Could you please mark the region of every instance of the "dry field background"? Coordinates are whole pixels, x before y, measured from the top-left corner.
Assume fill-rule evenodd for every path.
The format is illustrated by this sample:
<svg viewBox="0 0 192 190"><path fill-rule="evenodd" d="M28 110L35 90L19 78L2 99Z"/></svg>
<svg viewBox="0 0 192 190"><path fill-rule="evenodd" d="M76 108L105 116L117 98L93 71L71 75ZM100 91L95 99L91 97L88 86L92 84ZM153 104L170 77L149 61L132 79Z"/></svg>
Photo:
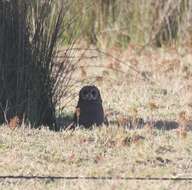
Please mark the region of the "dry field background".
<svg viewBox="0 0 192 190"><path fill-rule="evenodd" d="M137 115L145 119L148 118L158 119L177 120L180 113L185 111L189 118L191 117L192 99L192 94L191 92L192 86L191 82L192 78L192 68L191 64L192 56L192 51L191 47L187 45L180 47L148 48L143 49L142 46L133 45L129 45L127 49L113 48L104 49L102 50L91 47L86 50L83 49L76 54L78 59L81 55L81 60L78 64L79 68L74 76L74 80L82 81L74 91L78 93L81 87L89 82L97 85L101 91L104 107L107 114L109 110L111 110L122 113L124 115ZM68 110L73 111L79 96L75 96L68 106ZM152 103L154 106L150 107Z"/></svg>
<svg viewBox="0 0 192 190"><path fill-rule="evenodd" d="M188 46L177 48L173 47L157 49L153 48L146 48L142 52L139 46L129 45L126 51L118 48L106 49L99 53L91 47L88 51L84 52L77 72L74 76L74 80L87 81L82 83L74 90L78 92L80 87L88 82L96 84L101 91L105 112L114 112L123 117L131 116L136 117L140 117L146 120L154 121L158 120L175 121L179 122L179 129L169 130L162 130L154 129L153 126L147 125L142 129L129 130L122 127L117 127L117 124L91 130L78 129L74 131L62 131L57 133L51 132L45 128L41 130L33 130L24 125L13 130L5 126L0 126L0 175L31 176L101 176L124 177L192 177L192 133L190 129L192 97L191 90L192 69L191 65L192 55L192 49ZM111 190L120 189L174 189L191 189L192 185L192 181L137 181L105 180L73 180L69 181L59 180L0 180L0 189L113 189ZM67 110L65 110L68 114L72 114L78 98L77 95L70 103Z"/></svg>

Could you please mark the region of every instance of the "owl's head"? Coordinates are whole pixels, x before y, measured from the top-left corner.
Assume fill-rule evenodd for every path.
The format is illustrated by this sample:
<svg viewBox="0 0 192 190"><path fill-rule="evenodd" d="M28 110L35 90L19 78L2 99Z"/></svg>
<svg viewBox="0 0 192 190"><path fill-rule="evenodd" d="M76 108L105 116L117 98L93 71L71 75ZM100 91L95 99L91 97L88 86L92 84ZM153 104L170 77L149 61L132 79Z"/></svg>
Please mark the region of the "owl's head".
<svg viewBox="0 0 192 190"><path fill-rule="evenodd" d="M90 85L86 86L85 86L80 90L79 97L80 100L86 101L99 102L97 101L101 102L101 96L99 90L96 86L92 85L88 86Z"/></svg>

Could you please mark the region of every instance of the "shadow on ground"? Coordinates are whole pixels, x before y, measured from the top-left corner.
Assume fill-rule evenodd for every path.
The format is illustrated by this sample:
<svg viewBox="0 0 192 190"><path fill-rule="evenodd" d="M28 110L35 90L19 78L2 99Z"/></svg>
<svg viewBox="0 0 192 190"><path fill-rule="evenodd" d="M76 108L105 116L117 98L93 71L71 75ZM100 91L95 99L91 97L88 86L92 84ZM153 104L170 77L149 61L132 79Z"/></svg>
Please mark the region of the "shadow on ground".
<svg viewBox="0 0 192 190"><path fill-rule="evenodd" d="M63 115L59 115L56 119L58 127L62 130L63 129L67 128L67 126L69 126L73 121L73 114L61 114Z"/></svg>
<svg viewBox="0 0 192 190"><path fill-rule="evenodd" d="M134 129L141 129L145 127L146 125L150 125L149 126L159 130L171 130L176 129L181 125L175 120L158 120L144 119L140 117L135 117L128 115L124 115L114 110L111 111L106 114L105 113L104 125L107 126L112 126L123 127L127 129L133 130ZM58 116L57 121L57 123L61 130L67 128L73 123L74 113L62 113ZM188 130L192 130L192 121L188 121L186 124L186 126ZM92 129L92 127L88 128L91 129Z"/></svg>
<svg viewBox="0 0 192 190"><path fill-rule="evenodd" d="M139 118L135 121L131 120L127 120L127 122L125 123L120 123L116 120L109 121L107 125L112 125L120 127L124 127L128 129L140 129L144 128L146 124L150 124L152 126L156 129L161 130L170 130L175 129L179 127L179 123L175 121L164 120L150 121L150 120L145 122L142 118ZM73 114L68 114L70 115L63 115L58 117L57 119L57 123L60 128L60 129L64 129L68 127L73 121ZM192 128L192 123L189 123L188 126L190 128Z"/></svg>
<svg viewBox="0 0 192 190"><path fill-rule="evenodd" d="M178 128L179 126L178 122L174 121L158 120L160 121L156 121L154 124L154 127L160 130L170 130Z"/></svg>

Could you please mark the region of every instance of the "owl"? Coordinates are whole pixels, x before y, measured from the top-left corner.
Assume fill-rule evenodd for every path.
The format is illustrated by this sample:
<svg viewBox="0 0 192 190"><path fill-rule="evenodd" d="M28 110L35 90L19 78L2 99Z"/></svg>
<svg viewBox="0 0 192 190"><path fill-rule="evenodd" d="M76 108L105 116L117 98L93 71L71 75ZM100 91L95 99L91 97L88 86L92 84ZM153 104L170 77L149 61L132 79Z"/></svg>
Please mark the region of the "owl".
<svg viewBox="0 0 192 190"><path fill-rule="evenodd" d="M88 128L94 125L98 126L102 124L104 121L104 113L102 103L102 101L99 89L95 86L93 85L91 86L85 86L80 90L79 94L79 98L78 103L76 108L76 112L74 116L74 122L76 126L83 126L86 128Z"/></svg>

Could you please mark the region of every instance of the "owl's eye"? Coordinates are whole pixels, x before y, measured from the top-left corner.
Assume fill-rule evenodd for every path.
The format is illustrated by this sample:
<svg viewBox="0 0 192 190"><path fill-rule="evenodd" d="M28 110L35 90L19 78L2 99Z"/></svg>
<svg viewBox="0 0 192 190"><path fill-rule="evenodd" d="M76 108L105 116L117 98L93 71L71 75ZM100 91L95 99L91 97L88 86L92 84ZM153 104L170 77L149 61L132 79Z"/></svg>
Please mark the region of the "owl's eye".
<svg viewBox="0 0 192 190"><path fill-rule="evenodd" d="M87 90L83 90L81 95L82 99L86 100L88 95L88 91Z"/></svg>
<svg viewBox="0 0 192 190"><path fill-rule="evenodd" d="M98 96L98 92L94 89L91 90L91 95L93 100L96 100Z"/></svg>
<svg viewBox="0 0 192 190"><path fill-rule="evenodd" d="M87 89L86 91L85 89L83 92L83 95L87 95L88 93Z"/></svg>

